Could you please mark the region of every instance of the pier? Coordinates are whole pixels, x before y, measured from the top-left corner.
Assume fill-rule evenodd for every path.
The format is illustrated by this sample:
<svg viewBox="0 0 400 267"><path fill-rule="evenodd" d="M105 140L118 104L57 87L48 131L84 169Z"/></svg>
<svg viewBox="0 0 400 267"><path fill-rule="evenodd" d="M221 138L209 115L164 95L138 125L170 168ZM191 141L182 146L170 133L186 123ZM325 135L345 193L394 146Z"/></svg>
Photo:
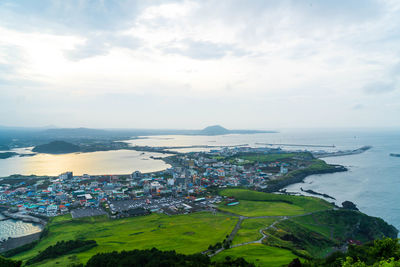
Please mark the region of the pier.
<svg viewBox="0 0 400 267"><path fill-rule="evenodd" d="M38 223L44 225L46 225L46 221L43 220L29 215L18 213L11 213L7 211L3 211L2 214L6 217L0 220L4 220L11 219L17 220L21 220L25 222L29 222Z"/></svg>
<svg viewBox="0 0 400 267"><path fill-rule="evenodd" d="M278 143L274 144L268 143L255 143L258 145L276 146L286 146L303 147L316 147L331 148L335 148L335 145L323 145L305 144L290 144Z"/></svg>

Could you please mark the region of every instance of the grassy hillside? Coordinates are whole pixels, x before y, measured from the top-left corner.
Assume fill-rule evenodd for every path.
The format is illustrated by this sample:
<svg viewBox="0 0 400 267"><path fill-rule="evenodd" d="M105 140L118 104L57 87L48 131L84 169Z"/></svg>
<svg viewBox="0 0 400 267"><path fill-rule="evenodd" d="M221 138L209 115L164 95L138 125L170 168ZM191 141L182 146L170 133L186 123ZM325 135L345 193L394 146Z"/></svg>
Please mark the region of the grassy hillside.
<svg viewBox="0 0 400 267"><path fill-rule="evenodd" d="M259 231L267 227L277 220L274 218L262 218L260 219L247 219L243 221L240 228L232 242L233 245L244 243L252 241L259 240L262 236L260 232Z"/></svg>
<svg viewBox="0 0 400 267"><path fill-rule="evenodd" d="M221 261L228 257L234 258L239 257L243 257L246 261L254 263L257 266L285 266L294 259L298 257L288 250L274 247L267 246L262 244L250 244L243 246L229 249L224 251L217 255L212 258L212 261Z"/></svg>
<svg viewBox="0 0 400 267"><path fill-rule="evenodd" d="M73 262L85 262L95 253L136 249L146 249L155 247L161 250L175 250L180 253L189 254L200 252L206 250L209 245L217 243L224 239L226 235L230 233L237 221L237 218L221 214L214 215L210 213L203 212L186 215L170 216L156 214L140 217L111 220L103 216L80 219L72 219L68 216L55 217L48 226L49 232L47 236L40 241L38 245L31 250L17 255L12 258L26 261L26 260L35 256L38 252L43 250L61 240L74 240L78 239L89 240L95 240L98 246L84 252L73 255L65 256L57 259L42 262L37 265L50 265L59 262L58 266L66 266Z"/></svg>
<svg viewBox="0 0 400 267"><path fill-rule="evenodd" d="M209 246L222 242L226 237L232 233L232 245L241 245L234 248L228 248L212 257L212 261L222 261L228 256L232 258L242 257L258 266L280 266L299 256L303 258L323 257L344 244L350 239L364 242L385 236L396 237L398 232L394 227L389 225L381 219L368 216L357 211L343 210L335 210L331 204L323 200L317 198L270 194L243 189L227 189L220 191L221 195L234 197L241 203L236 206L228 206L221 204L221 209L242 215L253 216L253 218L241 218L240 228L232 232L238 221L238 216L232 216L220 213L214 214L206 212L202 212L185 215L169 216L158 214L152 214L147 216L112 220L104 216L76 219L72 219L70 215L60 216L51 219L47 227L48 233L34 248L14 256L13 259L26 261L36 256L40 252L62 240L94 240L99 245L88 250L62 256L37 263L32 266L68 266L79 263L85 263L96 253L138 249L148 249L155 247L161 250L174 250L179 253L186 254L198 253L207 250ZM260 231L267 236L258 244L263 236ZM259 216L272 216L265 218L259 218ZM242 245L248 242L255 243Z"/></svg>
<svg viewBox="0 0 400 267"><path fill-rule="evenodd" d="M273 216L294 215L298 215L316 211L325 210L333 208L333 205L321 199L312 197L305 197L299 196L295 197L287 195L282 195L260 192L244 189L225 189L220 192L220 195L224 196L233 197L240 201L239 205L233 206L228 206L222 203L218 206L219 209L241 215L246 216Z"/></svg>
<svg viewBox="0 0 400 267"><path fill-rule="evenodd" d="M273 228L268 229L265 233L269 236L264 242L269 245L285 248L296 251L305 255L318 258L323 257L334 251L334 247L339 247L347 243L348 240L356 240L362 243L387 236L392 238L397 237L397 230L379 218L371 217L356 211L340 210L329 210L301 217L293 218L280 222Z"/></svg>

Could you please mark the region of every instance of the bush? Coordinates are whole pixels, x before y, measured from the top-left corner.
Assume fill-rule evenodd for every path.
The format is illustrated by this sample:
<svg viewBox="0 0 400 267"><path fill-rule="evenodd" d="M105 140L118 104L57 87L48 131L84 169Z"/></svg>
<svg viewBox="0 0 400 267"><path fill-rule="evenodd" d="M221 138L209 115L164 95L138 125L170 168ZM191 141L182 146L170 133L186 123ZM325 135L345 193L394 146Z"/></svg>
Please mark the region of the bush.
<svg viewBox="0 0 400 267"><path fill-rule="evenodd" d="M31 249L37 245L38 241L35 241L24 245L7 251L1 254L5 257L11 257L20 253Z"/></svg>
<svg viewBox="0 0 400 267"><path fill-rule="evenodd" d="M21 261L15 261L10 259L6 259L6 258L0 256L0 266L5 267L19 267L23 264L22 263Z"/></svg>
<svg viewBox="0 0 400 267"><path fill-rule="evenodd" d="M47 247L44 251L40 252L39 254L27 261L27 265L28 265L39 262L46 259L55 258L66 254L75 253L90 249L91 248L97 245L96 241L92 240L70 240L68 241L60 241L55 244L55 245Z"/></svg>

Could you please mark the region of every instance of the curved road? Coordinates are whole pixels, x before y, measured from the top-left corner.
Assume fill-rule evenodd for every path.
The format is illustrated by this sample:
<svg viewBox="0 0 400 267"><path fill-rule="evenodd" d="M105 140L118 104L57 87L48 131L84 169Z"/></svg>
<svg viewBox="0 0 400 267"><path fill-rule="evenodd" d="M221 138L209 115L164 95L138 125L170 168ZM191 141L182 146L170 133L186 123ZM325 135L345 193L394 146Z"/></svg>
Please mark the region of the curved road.
<svg viewBox="0 0 400 267"><path fill-rule="evenodd" d="M293 218L306 216L321 212L323 211L318 211L306 213L298 215L286 216L263 216L251 217L243 216L236 214L228 212L218 211L232 216L238 217L239 219L237 223L227 239L227 241L232 241L236 235L239 230L243 220L248 219L255 219L272 218L276 218L277 220L267 227L259 230L259 231L262 236L260 239L230 246L229 248L233 248L256 243L263 243L261 242L269 236L263 232L271 228L275 228L275 225L280 222L289 219ZM225 250L224 246L216 251L212 254L208 254L209 257L212 257L216 255ZM211 251L209 250L202 252L202 254L205 254Z"/></svg>

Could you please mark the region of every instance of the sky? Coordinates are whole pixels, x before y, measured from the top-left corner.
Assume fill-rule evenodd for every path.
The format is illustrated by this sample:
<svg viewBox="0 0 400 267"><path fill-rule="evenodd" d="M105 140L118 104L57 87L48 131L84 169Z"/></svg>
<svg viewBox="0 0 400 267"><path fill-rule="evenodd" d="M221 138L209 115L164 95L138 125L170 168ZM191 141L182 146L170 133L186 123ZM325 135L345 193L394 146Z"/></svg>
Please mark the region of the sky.
<svg viewBox="0 0 400 267"><path fill-rule="evenodd" d="M28 127L54 125L59 127L199 129L209 125L219 124L232 129L253 129L363 127L400 127L400 1L342 0L333 1L205 0L198 1L62 0L1 0L0 5L0 125Z"/></svg>

